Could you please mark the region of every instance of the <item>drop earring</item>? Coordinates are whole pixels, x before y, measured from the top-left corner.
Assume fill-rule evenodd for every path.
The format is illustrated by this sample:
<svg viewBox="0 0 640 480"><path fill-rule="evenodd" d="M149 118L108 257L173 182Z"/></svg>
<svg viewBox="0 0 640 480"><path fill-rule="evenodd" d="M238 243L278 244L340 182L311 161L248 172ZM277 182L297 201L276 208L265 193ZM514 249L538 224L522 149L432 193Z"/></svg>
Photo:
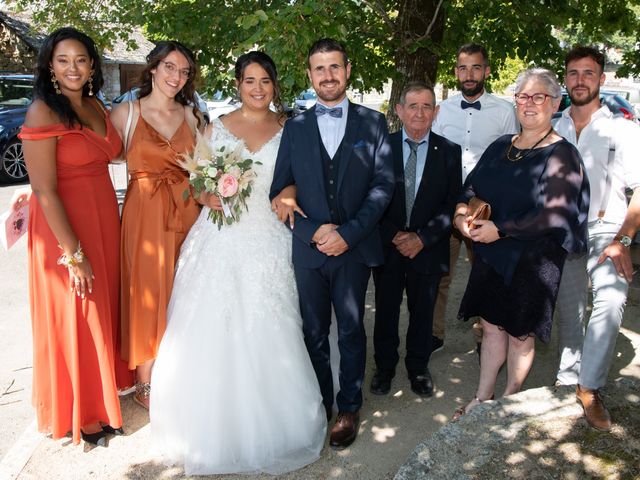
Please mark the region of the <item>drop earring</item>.
<svg viewBox="0 0 640 480"><path fill-rule="evenodd" d="M50 67L51 81L56 94L61 94L61 91L58 84L57 79L55 75L54 71L52 67Z"/></svg>
<svg viewBox="0 0 640 480"><path fill-rule="evenodd" d="M89 89L88 94L89 96L93 96L93 82L92 84L93 78L94 70L91 70L90 75L88 81L88 85Z"/></svg>

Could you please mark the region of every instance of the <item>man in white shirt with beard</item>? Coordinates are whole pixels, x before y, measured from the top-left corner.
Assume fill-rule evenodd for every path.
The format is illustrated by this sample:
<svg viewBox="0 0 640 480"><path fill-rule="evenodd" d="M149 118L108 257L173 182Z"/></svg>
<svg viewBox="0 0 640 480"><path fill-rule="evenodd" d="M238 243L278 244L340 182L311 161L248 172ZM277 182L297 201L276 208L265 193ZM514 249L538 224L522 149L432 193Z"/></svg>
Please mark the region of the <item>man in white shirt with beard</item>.
<svg viewBox="0 0 640 480"><path fill-rule="evenodd" d="M611 427L610 416L600 396L599 389L605 386L615 349L616 341L622 320L633 269L630 252L632 240L640 226L640 128L633 122L620 117L614 117L609 109L600 103L599 88L604 82L604 55L593 47L574 47L565 58L565 84L572 103L553 126L557 132L577 147L583 159L591 190L591 200L588 217L588 254L579 256L568 256L564 266L556 307L561 359L557 376L557 385L576 385L577 400L583 407L586 419L591 426L599 430L608 431ZM589 279L593 296L593 307L590 317L585 315ZM627 207L626 188L633 189L633 195Z"/></svg>
<svg viewBox="0 0 640 480"><path fill-rule="evenodd" d="M462 179L463 183L475 166L488 145L502 135L519 133L520 129L513 104L486 92L484 83L490 72L487 50L481 45L469 43L462 46L458 50L455 71L460 93L445 100L440 104L438 113L432 127L432 131L461 146L462 152ZM461 247L463 237L455 228L450 238L450 271L441 280L435 307L433 323L433 352L443 347L445 333L445 313L449 288ZM479 321L474 326L478 348L478 354L481 340L481 331ZM467 242L467 251L471 254L471 242Z"/></svg>

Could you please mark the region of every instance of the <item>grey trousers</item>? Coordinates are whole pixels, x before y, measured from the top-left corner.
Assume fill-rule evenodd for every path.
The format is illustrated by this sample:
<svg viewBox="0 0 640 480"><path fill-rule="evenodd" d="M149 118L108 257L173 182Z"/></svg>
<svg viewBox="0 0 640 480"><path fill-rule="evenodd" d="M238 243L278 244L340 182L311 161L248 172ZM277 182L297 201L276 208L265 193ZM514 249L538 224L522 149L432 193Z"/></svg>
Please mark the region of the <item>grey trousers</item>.
<svg viewBox="0 0 640 480"><path fill-rule="evenodd" d="M557 378L561 384L570 385L578 383L585 388L598 389L605 385L615 349L616 340L622 321L629 285L625 278L618 274L612 261L608 258L601 264L597 263L600 253L611 243L621 225L603 222L590 222L589 227L588 255L569 255L564 266L556 307L556 316L559 339L560 361ZM590 318L586 319L587 290L590 278L593 297L593 307Z"/></svg>

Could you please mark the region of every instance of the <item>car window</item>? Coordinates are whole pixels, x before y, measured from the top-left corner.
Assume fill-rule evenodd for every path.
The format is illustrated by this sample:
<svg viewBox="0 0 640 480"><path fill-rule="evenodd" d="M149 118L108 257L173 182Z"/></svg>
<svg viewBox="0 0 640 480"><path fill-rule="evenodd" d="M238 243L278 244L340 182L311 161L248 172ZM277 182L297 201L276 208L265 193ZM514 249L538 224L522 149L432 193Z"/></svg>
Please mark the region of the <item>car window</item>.
<svg viewBox="0 0 640 480"><path fill-rule="evenodd" d="M601 101L607 105L616 107L623 107L629 110L634 108L626 99L621 96L617 94L603 93L605 94L601 94Z"/></svg>
<svg viewBox="0 0 640 480"><path fill-rule="evenodd" d="M33 84L29 80L6 79L0 79L0 105L11 106L25 106L31 103L33 92Z"/></svg>

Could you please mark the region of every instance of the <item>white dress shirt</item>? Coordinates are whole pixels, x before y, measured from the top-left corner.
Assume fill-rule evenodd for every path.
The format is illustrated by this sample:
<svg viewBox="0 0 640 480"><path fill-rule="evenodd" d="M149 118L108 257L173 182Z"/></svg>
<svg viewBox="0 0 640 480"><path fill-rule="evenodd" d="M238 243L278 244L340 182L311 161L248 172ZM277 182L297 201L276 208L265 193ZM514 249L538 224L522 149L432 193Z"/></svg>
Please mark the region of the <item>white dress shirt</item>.
<svg viewBox="0 0 640 480"><path fill-rule="evenodd" d="M627 204L625 192L626 187L633 189L640 187L640 127L632 121L619 117L614 117L608 107L604 105L593 114L589 123L583 129L577 139L575 125L570 115L571 107L564 110L560 118L555 121L554 127L558 134L564 137L571 143L576 146L582 157L590 183L590 204L588 221L598 220L598 211L604 208L605 214L602 220L611 223L622 224L627 213ZM608 201L603 203L608 175L611 183ZM610 149L616 151L608 168Z"/></svg>
<svg viewBox="0 0 640 480"><path fill-rule="evenodd" d="M425 168L428 149L429 136L430 132L428 131L425 136L417 141L417 143L424 142L419 145L416 154L416 174L414 190L414 199L418 192L418 190L422 177ZM408 135L403 126L402 133L403 157L403 165L406 169L406 165L411 151L410 145L405 141L408 139L414 141L416 141Z"/></svg>
<svg viewBox="0 0 640 480"><path fill-rule="evenodd" d="M343 101L333 107L329 107L318 100L317 104L322 105L329 109L331 108L342 107L342 117L339 118L333 117L327 113L323 115L317 116L317 122L321 138L325 148L330 158L333 158L341 143L345 133L349 107L349 101L346 96Z"/></svg>
<svg viewBox="0 0 640 480"><path fill-rule="evenodd" d="M463 110L461 106L461 101L466 100L461 93L445 100L440 104L438 113L432 126L434 132L461 146L462 154L462 181L464 182L467 176L473 169L488 145L501 136L507 134L517 134L520 130L519 124L516 118L514 105L485 91L479 98L481 109L468 108Z"/></svg>

